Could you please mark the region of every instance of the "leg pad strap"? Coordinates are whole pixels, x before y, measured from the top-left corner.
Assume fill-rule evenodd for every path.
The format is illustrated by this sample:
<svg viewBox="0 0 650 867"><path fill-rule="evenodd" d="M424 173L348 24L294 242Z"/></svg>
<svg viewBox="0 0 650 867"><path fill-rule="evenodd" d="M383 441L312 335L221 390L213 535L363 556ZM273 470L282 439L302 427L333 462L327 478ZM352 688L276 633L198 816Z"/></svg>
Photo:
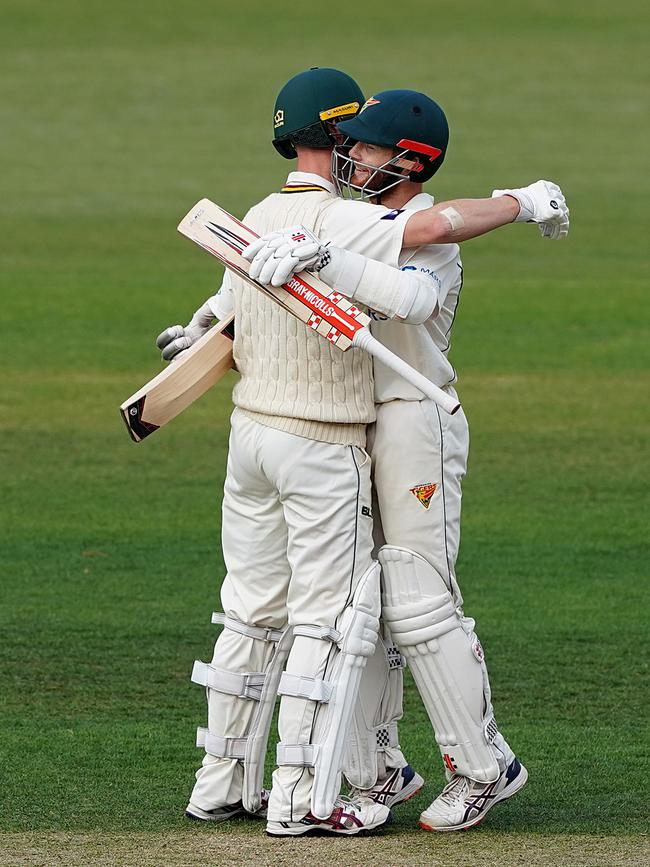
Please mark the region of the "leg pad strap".
<svg viewBox="0 0 650 867"><path fill-rule="evenodd" d="M276 763L280 765L302 767L314 767L319 751L319 744L288 744L278 743L276 750Z"/></svg>
<svg viewBox="0 0 650 867"><path fill-rule="evenodd" d="M329 701L333 690L333 684L327 682L321 679L303 675L297 675L283 672L280 681L278 692L281 695L293 696L293 697L325 703Z"/></svg>
<svg viewBox="0 0 650 867"><path fill-rule="evenodd" d="M224 758L236 760L243 760L245 756L247 738L227 738L216 735L212 733L206 728L197 728L196 746L204 748L207 754L220 758Z"/></svg>
<svg viewBox="0 0 650 867"><path fill-rule="evenodd" d="M337 644L342 638L342 633L330 626L320 626L305 624L300 624L293 627L293 635L307 637L317 639L330 641Z"/></svg>
<svg viewBox="0 0 650 867"><path fill-rule="evenodd" d="M191 676L192 682L222 693L233 695L241 698L259 701L266 675L262 672L242 673L235 673L219 667L196 660L194 664Z"/></svg>
<svg viewBox="0 0 650 867"><path fill-rule="evenodd" d="M211 619L212 624L223 625L225 628L251 638L273 642L278 642L283 634L284 630L250 625L236 619L228 616L221 612L213 612Z"/></svg>

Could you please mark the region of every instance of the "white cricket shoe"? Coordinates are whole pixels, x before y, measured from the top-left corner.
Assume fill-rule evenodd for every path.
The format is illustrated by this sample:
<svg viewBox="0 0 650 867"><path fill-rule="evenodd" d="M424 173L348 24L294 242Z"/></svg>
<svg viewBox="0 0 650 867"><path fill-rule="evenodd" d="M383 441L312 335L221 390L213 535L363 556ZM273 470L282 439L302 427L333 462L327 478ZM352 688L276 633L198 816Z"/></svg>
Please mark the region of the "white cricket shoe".
<svg viewBox="0 0 650 867"><path fill-rule="evenodd" d="M419 793L424 784L424 779L409 765L402 768L394 769L386 778L377 782L373 788L366 790L354 788L349 792L352 799L360 797L372 799L376 804L382 804L390 808L406 802Z"/></svg>
<svg viewBox="0 0 650 867"><path fill-rule="evenodd" d="M442 792L420 816L419 825L424 830L442 832L464 830L480 824L489 810L500 801L510 798L524 786L528 779L528 772L516 757L496 781L489 783L480 783L458 774L453 776Z"/></svg>
<svg viewBox="0 0 650 867"><path fill-rule="evenodd" d="M299 821L286 822L282 821L268 821L266 830L267 835L281 837L298 836L316 831L339 835L353 835L363 832L372 830L389 823L391 819L390 809L369 799L359 798L352 800L338 798L335 803L335 807L331 815L325 820L318 819L310 812Z"/></svg>
<svg viewBox="0 0 650 867"><path fill-rule="evenodd" d="M240 816L247 816L254 818L266 819L267 815L268 800L270 792L267 790L262 790L261 797L261 806L259 810L254 813L249 812L244 808L241 800L234 804L216 808L208 811L198 807L190 802L185 811L185 815L187 819L211 822L222 822Z"/></svg>

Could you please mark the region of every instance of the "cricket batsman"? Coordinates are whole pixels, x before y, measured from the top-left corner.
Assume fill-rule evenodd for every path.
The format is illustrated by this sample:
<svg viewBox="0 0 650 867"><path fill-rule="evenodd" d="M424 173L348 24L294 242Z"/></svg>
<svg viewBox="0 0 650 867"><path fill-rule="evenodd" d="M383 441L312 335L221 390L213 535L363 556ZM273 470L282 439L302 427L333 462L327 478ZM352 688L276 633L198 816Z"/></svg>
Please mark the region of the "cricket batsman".
<svg viewBox="0 0 650 867"><path fill-rule="evenodd" d="M471 618L466 617L455 571L460 535L461 482L466 470L469 445L468 423L462 410L451 417L376 359L374 365L377 419L369 439L378 512L375 517L382 576L382 616L390 636L409 665L432 724L449 780L443 791L420 817L421 828L439 831L461 830L480 823L493 805L512 796L526 784L528 774L496 726L483 651ZM430 209L433 199L422 191L422 183L432 177L444 161L449 137L447 120L439 105L421 93L397 89L372 96L355 118L337 124L347 140L333 151L332 174L341 194L379 203L400 213ZM401 715L401 675L398 655L390 652L390 643L382 641L365 672L348 757L348 776L361 775L364 764L378 780L375 784L355 792L392 806L413 796L424 780L409 767L398 746L396 722ZM452 389L458 377L448 358L452 327L464 279L457 243L404 249L399 258L400 269L427 275L435 287L435 309L425 321L405 324L378 312L373 313L372 334L442 388ZM568 213L559 187L540 181L527 190L496 190L492 196L511 195L521 207L517 218L532 219L529 197L549 192L560 219L541 225L542 235L557 239L568 233ZM297 257L301 245L280 231L259 242L253 274L264 268L264 277L275 278L268 263L275 261L284 279L290 256ZM461 229L463 219L452 212L450 221ZM328 281L331 265L320 276Z"/></svg>
<svg viewBox="0 0 650 867"><path fill-rule="evenodd" d="M301 835L317 828L344 835L381 826L390 814L372 787L349 803L337 800L341 767L348 762L352 781L366 779L361 763L378 765L359 749L353 762L342 755L359 689L359 674L372 654L378 631L378 568L372 557L369 461L365 452L365 427L374 417L371 362L361 353L334 354L329 344L237 278L227 275L220 293L204 305L187 328L169 328L158 340L167 359L192 343L215 316L220 319L234 306L236 321L235 360L241 376L233 394L234 408L223 512L223 548L228 572L222 590L224 613L215 619L224 625L211 664L196 663L193 679L207 687L209 725L198 737L207 752L186 812L197 819L219 819L259 809L263 761L273 700L280 693L278 763L268 807L267 833L277 836ZM284 188L249 211L244 221L269 239L256 246L254 267L272 269L268 282L276 282L278 265L286 269L285 239L278 245L277 231L286 225L302 225L304 238L289 254L289 268L311 267L351 297L389 317L422 325L441 307L436 280L418 269L399 270L402 248L467 239L513 220L522 210L516 194L413 210L335 199L329 165L334 131L330 121L353 116L363 101L355 82L335 70L310 70L291 80L281 92L275 110L276 148L287 157L298 156L298 172L291 173ZM528 194L531 218L555 226L548 189ZM337 246L324 247L317 238L331 238ZM444 585L452 605L452 585Z"/></svg>

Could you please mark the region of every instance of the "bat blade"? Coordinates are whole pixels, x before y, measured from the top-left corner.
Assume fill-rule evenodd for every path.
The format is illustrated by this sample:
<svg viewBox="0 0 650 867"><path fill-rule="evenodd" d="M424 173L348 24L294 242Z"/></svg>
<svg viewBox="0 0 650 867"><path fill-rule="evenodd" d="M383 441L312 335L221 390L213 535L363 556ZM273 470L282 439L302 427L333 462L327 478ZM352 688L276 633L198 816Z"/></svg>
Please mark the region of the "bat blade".
<svg viewBox="0 0 650 867"><path fill-rule="evenodd" d="M179 357L129 398L119 408L132 440L140 442L173 419L188 406L200 397L232 368L233 362L232 351L234 335L234 316L230 316L217 324Z"/></svg>

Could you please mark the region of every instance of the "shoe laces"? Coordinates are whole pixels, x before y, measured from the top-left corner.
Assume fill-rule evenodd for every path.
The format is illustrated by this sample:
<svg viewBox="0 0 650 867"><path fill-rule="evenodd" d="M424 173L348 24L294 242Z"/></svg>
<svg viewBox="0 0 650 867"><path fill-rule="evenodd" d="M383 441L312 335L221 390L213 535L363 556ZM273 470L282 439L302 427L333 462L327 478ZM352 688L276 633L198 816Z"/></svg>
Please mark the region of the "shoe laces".
<svg viewBox="0 0 650 867"><path fill-rule="evenodd" d="M342 807L345 813L353 812L355 815L360 814L363 808L363 801L371 801L371 799L365 797L359 792L358 794L346 796L341 795L336 799L334 807Z"/></svg>
<svg viewBox="0 0 650 867"><path fill-rule="evenodd" d="M469 783L467 778L461 775L455 775L443 790L439 796L438 800L449 806L454 806L465 797L469 790Z"/></svg>

